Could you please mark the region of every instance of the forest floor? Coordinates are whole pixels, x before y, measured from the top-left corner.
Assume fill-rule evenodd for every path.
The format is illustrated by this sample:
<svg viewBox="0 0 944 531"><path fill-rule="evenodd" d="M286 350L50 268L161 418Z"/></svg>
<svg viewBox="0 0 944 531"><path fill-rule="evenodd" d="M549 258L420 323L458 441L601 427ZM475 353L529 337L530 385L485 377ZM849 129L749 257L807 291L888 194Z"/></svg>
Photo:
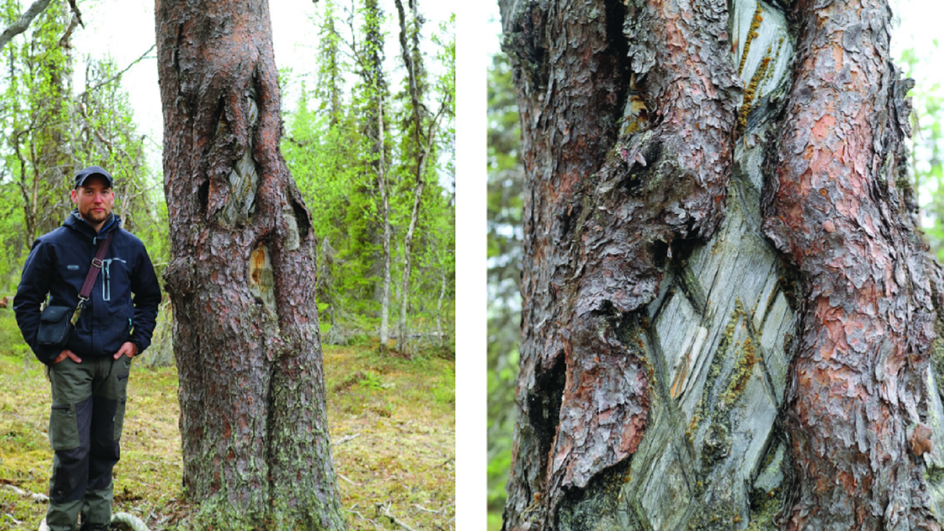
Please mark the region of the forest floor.
<svg viewBox="0 0 944 531"><path fill-rule="evenodd" d="M329 427L341 501L350 530L395 529L455 529L455 361L434 356L411 361L399 357L378 355L375 343L358 346L324 348ZM147 369L138 364L132 368L122 443L122 459L115 468L115 512L128 512L144 520L152 531L187 529L191 507L183 499L181 485L182 464L178 426L177 377L176 368ZM47 505L16 492L46 494L53 459L47 436L50 396L42 365L37 362L19 337L10 309L0 310L0 529L35 530L44 516Z"/></svg>

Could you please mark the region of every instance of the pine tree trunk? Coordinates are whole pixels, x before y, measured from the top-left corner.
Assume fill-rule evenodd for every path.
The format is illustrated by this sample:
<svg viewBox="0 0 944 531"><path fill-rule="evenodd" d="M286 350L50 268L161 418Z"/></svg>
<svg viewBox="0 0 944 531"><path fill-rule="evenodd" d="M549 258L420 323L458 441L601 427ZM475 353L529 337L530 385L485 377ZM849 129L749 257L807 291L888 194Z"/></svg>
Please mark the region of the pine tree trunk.
<svg viewBox="0 0 944 531"><path fill-rule="evenodd" d="M789 514L787 529L941 529L932 515L925 481L924 444L932 433L926 425L928 390L925 384L935 319L925 245L915 231L903 141L908 131L909 109L903 103L905 89L889 57L890 8L884 1L857 4L802 2L796 8L799 24L795 80L790 91L776 152L770 161L771 173L764 230L799 273L802 301L786 420L798 475L799 488Z"/></svg>
<svg viewBox="0 0 944 531"><path fill-rule="evenodd" d="M915 235L902 182L898 182L904 95L887 55L887 5L877 2L866 8L798 2L795 13L755 0L588 2L502 1L504 47L514 62L527 179L524 208L523 329L514 452L504 521L507 531L554 529L880 529L939 528L931 513L940 505L938 488L941 452L927 441L940 439L941 406L927 362L934 319L924 248ZM861 119L875 127L875 134L857 125Z"/></svg>
<svg viewBox="0 0 944 531"><path fill-rule="evenodd" d="M231 529L343 529L329 442L315 292L315 240L308 211L280 153L280 99L272 48L268 4L264 0L220 3L191 0L158 0L156 7L159 73L164 114L164 178L171 228L172 260L164 276L175 308L174 348L179 372L184 485L189 499L199 503L198 528Z"/></svg>

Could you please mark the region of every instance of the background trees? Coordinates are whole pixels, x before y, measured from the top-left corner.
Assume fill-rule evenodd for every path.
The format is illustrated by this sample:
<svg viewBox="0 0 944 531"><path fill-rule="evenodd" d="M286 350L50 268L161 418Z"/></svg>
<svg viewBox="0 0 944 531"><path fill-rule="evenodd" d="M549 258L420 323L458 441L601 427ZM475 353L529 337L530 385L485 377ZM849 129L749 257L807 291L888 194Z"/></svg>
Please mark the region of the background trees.
<svg viewBox="0 0 944 531"><path fill-rule="evenodd" d="M326 341L339 344L379 337L383 312L382 191L387 189L390 230L390 281L386 305L393 308L393 327L388 323L388 339L395 337L398 320L407 323L408 354L432 346L453 345L454 271L452 252L454 236L453 102L440 115L435 145L425 169L408 277L404 244L414 201L409 158L413 142L407 130L410 103L399 46L399 24L394 3L375 3L377 30L373 32L382 60L371 75L390 79L394 87L385 89L385 187L377 186L377 156L369 154L364 134L369 132L369 79L358 58L366 60L367 4L320 3L309 25L322 36L303 65L293 65L279 74L287 91L284 119L288 128L283 151L312 210L326 277L332 281L319 283ZM139 102L151 88L135 85L129 97L124 80L152 67L154 56L144 44L126 63L100 62L88 64L63 35L81 36L86 44L112 43L99 26L91 40L63 6L54 3L2 52L8 60L26 61L23 50L62 55L63 82L77 99L60 98L56 104L67 107L58 123L70 131L59 155L67 156L76 149L99 153L94 161L127 172L129 182L117 205L127 225L143 235L159 266L167 263L167 239L158 229L166 218L157 169L156 116ZM1 218L33 235L32 225L57 226L60 207L68 208L59 192L30 168L25 102L48 98L15 69L6 86L7 104L25 125L7 129L10 167L18 163L16 146L27 164L10 172L4 183L17 183L8 216ZM413 19L430 19L420 31L411 31L410 45L429 72L419 106L434 114L453 95L454 33L451 22L442 28L440 16L425 14L422 4L406 11L405 25L414 27ZM18 250L33 239L18 229L5 232L15 252L1 258L0 276L9 290L15 283L23 257ZM16 21L26 7L12 0L6 4L6 22ZM90 10L84 21L94 28L104 15ZM135 11L130 2L120 6L125 16ZM366 166L374 164L374 181L367 179ZM58 12L55 29L45 21ZM398 318L406 300L406 321ZM36 68L15 66L42 76ZM40 27L48 37L40 43ZM71 86L77 78L83 87Z"/></svg>
<svg viewBox="0 0 944 531"><path fill-rule="evenodd" d="M336 281L334 291L318 301L332 324L326 331L326 342L343 343L364 332L377 330L382 347L391 336L391 314L397 321L397 350L410 356L418 344L448 346L455 340L451 320L454 309L454 258L455 192L452 159L454 151L454 79L455 47L452 20L424 32L422 7L418 2L391 18L395 6L369 0L353 9L330 2L323 3L319 14L321 68L311 90L307 80L300 80L300 104L287 120L287 133L283 144L286 160L312 210L313 227L326 239L326 274ZM390 24L403 37L387 44ZM398 79L403 89L392 93L390 79ZM295 82L290 72L285 75L288 84Z"/></svg>
<svg viewBox="0 0 944 531"><path fill-rule="evenodd" d="M66 3L54 2L34 19L24 35L12 40L0 51L5 63L0 110L4 117L4 127L1 132L3 167L0 177L3 206L0 210L4 253L0 261L0 291L10 293L18 281L22 263L34 238L58 226L71 209L68 197L75 168L94 164L109 168L116 177L117 196L116 211L123 218L125 225L144 239L158 268L166 264L166 214L155 171L147 165L144 138L137 130L126 92L121 86L117 66L109 61L77 62L70 40L76 23ZM3 25L16 20L22 9L19 2L8 1L3 4ZM83 68L85 84L81 91L72 83L76 67Z"/></svg>

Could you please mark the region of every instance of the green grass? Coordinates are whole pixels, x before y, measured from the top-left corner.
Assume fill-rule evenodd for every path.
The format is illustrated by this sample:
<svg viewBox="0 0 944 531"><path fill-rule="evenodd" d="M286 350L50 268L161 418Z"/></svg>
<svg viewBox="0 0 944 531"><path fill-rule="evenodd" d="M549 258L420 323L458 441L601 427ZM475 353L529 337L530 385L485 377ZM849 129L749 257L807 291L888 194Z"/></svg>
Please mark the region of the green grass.
<svg viewBox="0 0 944 531"><path fill-rule="evenodd" d="M413 361L376 354L376 343L345 347L325 347L324 353L329 425L340 496L350 530L397 529L384 512L415 529L451 529L455 527L455 362L435 357ZM193 508L182 499L176 368L147 369L135 362L129 382L129 397L122 441L122 459L115 469L115 510L134 514L146 522L152 531L186 529L187 516ZM46 434L50 397L42 365L25 352L10 310L0 310L0 482L34 493L47 493L52 456ZM35 502L0 487L0 529L35 530L45 513L45 504Z"/></svg>

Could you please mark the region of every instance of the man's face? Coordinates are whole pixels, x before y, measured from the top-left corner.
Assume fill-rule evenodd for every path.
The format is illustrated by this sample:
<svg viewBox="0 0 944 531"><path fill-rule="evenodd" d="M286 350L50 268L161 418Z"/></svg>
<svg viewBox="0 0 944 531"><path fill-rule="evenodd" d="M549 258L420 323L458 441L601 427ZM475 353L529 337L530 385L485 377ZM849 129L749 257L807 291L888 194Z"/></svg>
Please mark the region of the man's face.
<svg viewBox="0 0 944 531"><path fill-rule="evenodd" d="M104 178L99 176L90 176L82 185L71 192L72 201L76 204L79 212L84 220L94 226L102 224L108 217L112 210L114 199L114 193Z"/></svg>

